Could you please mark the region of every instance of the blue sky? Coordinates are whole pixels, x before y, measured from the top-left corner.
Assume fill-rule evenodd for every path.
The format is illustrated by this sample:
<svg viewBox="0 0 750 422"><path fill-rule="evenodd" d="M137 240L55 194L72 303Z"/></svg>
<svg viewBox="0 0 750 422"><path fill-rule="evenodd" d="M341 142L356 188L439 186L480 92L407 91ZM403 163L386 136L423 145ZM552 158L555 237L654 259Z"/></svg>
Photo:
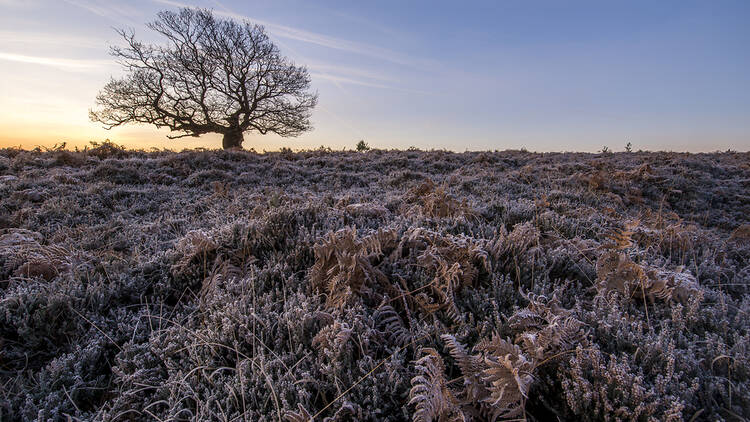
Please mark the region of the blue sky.
<svg viewBox="0 0 750 422"><path fill-rule="evenodd" d="M307 65L321 100L313 115L315 131L292 139L246 134L244 147L271 150L281 148L352 147L360 138L379 148L448 148L456 151L517 148L539 151L622 149L629 140L636 149L693 151L750 150L750 2L711 1L585 2L499 1L495 2L385 1L372 2L134 0L129 2L82 0L0 0L0 109L0 145L50 145L63 140L75 145L106 138L134 147L219 147L217 135L168 141L164 132L141 125L105 131L87 119L97 91L120 71L108 55L108 45L118 42L112 27L133 27L141 39L159 41L143 27L158 11L186 5L210 8L222 16L262 23L283 52L299 64Z"/></svg>

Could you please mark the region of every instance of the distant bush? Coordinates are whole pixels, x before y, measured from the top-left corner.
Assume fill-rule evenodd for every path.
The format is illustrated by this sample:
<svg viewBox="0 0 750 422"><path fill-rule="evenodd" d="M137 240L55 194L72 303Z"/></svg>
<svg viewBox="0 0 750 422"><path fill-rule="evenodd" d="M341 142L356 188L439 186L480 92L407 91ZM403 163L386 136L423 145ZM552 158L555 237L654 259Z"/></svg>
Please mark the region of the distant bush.
<svg viewBox="0 0 750 422"><path fill-rule="evenodd" d="M370 148L368 144L363 140L360 140L356 145L356 150L359 152L364 152L370 150Z"/></svg>
<svg viewBox="0 0 750 422"><path fill-rule="evenodd" d="M112 158L123 158L128 155L128 151L122 146L116 144L107 139L102 142L90 141L91 148L87 147L84 151L89 155L97 157L101 159Z"/></svg>

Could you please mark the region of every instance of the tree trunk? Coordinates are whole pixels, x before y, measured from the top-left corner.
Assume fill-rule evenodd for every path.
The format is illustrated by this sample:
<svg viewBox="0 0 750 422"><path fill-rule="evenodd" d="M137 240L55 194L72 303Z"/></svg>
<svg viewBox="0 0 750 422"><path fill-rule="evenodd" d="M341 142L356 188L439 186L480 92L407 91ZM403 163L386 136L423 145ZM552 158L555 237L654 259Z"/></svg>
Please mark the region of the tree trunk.
<svg viewBox="0 0 750 422"><path fill-rule="evenodd" d="M227 132L224 133L223 140L223 149L237 148L241 148L244 139L242 131L240 128L229 128Z"/></svg>

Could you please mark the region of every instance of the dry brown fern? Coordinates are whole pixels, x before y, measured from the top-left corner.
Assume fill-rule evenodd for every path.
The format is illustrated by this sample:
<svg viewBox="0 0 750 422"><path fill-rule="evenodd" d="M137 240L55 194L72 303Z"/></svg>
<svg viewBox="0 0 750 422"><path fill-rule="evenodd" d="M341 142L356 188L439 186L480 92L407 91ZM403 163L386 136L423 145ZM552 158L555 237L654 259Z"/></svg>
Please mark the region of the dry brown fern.
<svg viewBox="0 0 750 422"><path fill-rule="evenodd" d="M16 277L41 278L49 281L64 272L74 270L80 270L84 268L91 268L92 257L81 251L59 245L41 245L43 238L41 234L23 229L5 229L0 236L0 261L3 265L0 269L0 274L12 275Z"/></svg>
<svg viewBox="0 0 750 422"><path fill-rule="evenodd" d="M636 264L628 257L624 254L617 251L612 251L601 254L596 263L597 283L597 289L600 291L617 291L626 294L630 294L635 286L645 279L645 273L642 267Z"/></svg>
<svg viewBox="0 0 750 422"><path fill-rule="evenodd" d="M541 296L535 296L530 294L525 296L529 302L528 307L514 313L508 320L508 328L516 334L515 341L522 349L526 355L538 362L542 362L564 351L571 350L581 344L586 345L586 334L584 330L584 324L575 318L570 311L560 307L558 300L554 295L551 299Z"/></svg>
<svg viewBox="0 0 750 422"><path fill-rule="evenodd" d="M489 393L482 380L481 373L484 363L480 356L473 355L469 354L464 345L457 341L453 335L445 334L440 337L445 343L451 356L454 360L461 371L463 378L463 387L464 385L463 397L467 403L477 404L483 399L489 395Z"/></svg>
<svg viewBox="0 0 750 422"><path fill-rule="evenodd" d="M212 198L223 198L225 199L229 197L229 188L228 183L224 182L216 181L212 181L211 185L213 192Z"/></svg>
<svg viewBox="0 0 750 422"><path fill-rule="evenodd" d="M646 272L649 282L647 285L647 296L653 301L654 297L667 301L676 301L682 304L687 304L692 297L702 301L703 294L701 288L693 275L687 272L681 271L669 271L663 270L651 269Z"/></svg>
<svg viewBox="0 0 750 422"><path fill-rule="evenodd" d="M601 255L597 261L596 268L598 281L597 288L601 294L611 291L616 291L633 298L647 298L653 302L656 299L667 301L677 301L685 305L691 297L702 297L701 289L693 276L686 272L675 272L637 264L626 255L615 251L611 251Z"/></svg>
<svg viewBox="0 0 750 422"><path fill-rule="evenodd" d="M373 317L379 330L388 341L390 345L402 347L408 344L412 339L412 335L408 328L404 325L403 321L393 307L387 304L383 304L374 312Z"/></svg>
<svg viewBox="0 0 750 422"><path fill-rule="evenodd" d="M451 356L461 372L463 380L463 389L453 393L462 399L461 403L465 411L470 411L488 420L523 417L525 402L534 379L533 374L538 366L582 344L587 345L583 324L574 317L572 312L561 307L555 296L550 299L529 294L525 296L529 302L527 308L518 311L508 320L508 327L517 334L514 343L495 334L489 339L482 339L474 346L472 355L453 335L445 334L441 336Z"/></svg>
<svg viewBox="0 0 750 422"><path fill-rule="evenodd" d="M600 170L597 170L583 176L581 179L587 183L589 189L593 191L601 190L605 190L606 188L608 178L605 173Z"/></svg>
<svg viewBox="0 0 750 422"><path fill-rule="evenodd" d="M542 194L539 198L535 199L534 198L534 203L535 207L539 210L543 210L550 207L552 203L550 203L547 195L546 194Z"/></svg>
<svg viewBox="0 0 750 422"><path fill-rule="evenodd" d="M743 224L733 231L730 236L728 240L733 240L739 242L746 242L750 241L750 224Z"/></svg>
<svg viewBox="0 0 750 422"><path fill-rule="evenodd" d="M486 248L489 253L496 261L505 262L521 255L526 252L534 246L539 244L541 240L541 234L535 225L530 221L528 222L516 224L510 233L503 227L496 233L492 240L487 242Z"/></svg>
<svg viewBox="0 0 750 422"><path fill-rule="evenodd" d="M202 272L206 276L208 272L208 255L217 249L218 245L209 234L201 230L194 230L189 232L177 242L176 249L181 256L179 260L172 266L171 270L173 274L177 274L185 272L193 262L197 261L201 264Z"/></svg>
<svg viewBox="0 0 750 422"><path fill-rule="evenodd" d="M345 352L346 350L345 346L351 337L352 331L348 324L336 321L332 324L324 327L313 337L311 345L320 352L326 351L334 356L338 356Z"/></svg>
<svg viewBox="0 0 750 422"><path fill-rule="evenodd" d="M525 403L533 380L533 372L537 363L526 357L520 347L495 334L489 339L483 339L473 348L476 354L470 355L462 344L451 335L443 335L442 339L446 342L449 351L462 373L464 390L459 393L463 400L462 404L473 413L493 421L499 418L515 418L523 415Z"/></svg>
<svg viewBox="0 0 750 422"><path fill-rule="evenodd" d="M481 268L489 273L490 267L488 255L479 242L465 236L442 235L420 227L406 232L394 253L397 259L407 253L418 250L417 262L425 271L433 277L429 284L430 291L421 291L414 296L416 303L426 312L430 313L440 310L445 310L448 317L453 321L459 324L462 320L462 315L455 302L455 295L460 289L473 285L476 281Z"/></svg>
<svg viewBox="0 0 750 422"><path fill-rule="evenodd" d="M638 227L640 223L637 219L626 224L624 229L614 229L605 235L607 241L602 246L603 249L608 250L624 250L633 246L633 239L634 229Z"/></svg>
<svg viewBox="0 0 750 422"><path fill-rule="evenodd" d="M423 356L415 362L415 368L418 374L411 381L412 387L409 394L409 405L415 405L416 411L413 416L413 422L430 422L434 421L443 422L463 421L467 419L460 407L454 393L449 387L444 375L445 371L445 365L442 359L435 349L429 348L422 349Z"/></svg>
<svg viewBox="0 0 750 422"><path fill-rule="evenodd" d="M483 359L485 367L482 372L482 380L487 386L490 395L483 399L483 413L487 414L490 420L495 420L499 418L512 418L521 417L524 413L525 402L533 380L532 374L535 366L521 351L519 347L493 334L492 340L480 342L475 348L483 353Z"/></svg>
<svg viewBox="0 0 750 422"><path fill-rule="evenodd" d="M422 372L429 372L429 377L422 375L412 381L413 385L419 385L420 401L424 402L422 415L428 415L427 419L419 419L415 413L414 420L431 420L461 404L461 414L482 415L484 419L493 421L499 418L515 418L523 415L525 402L533 380L533 372L537 363L525 355L519 346L501 338L496 334L490 339L482 339L474 348L475 354L469 354L465 347L451 335L446 334L441 337L446 344L450 354L461 372L463 380L463 390L455 391L444 386L444 379L439 371L444 371L444 365L442 360L433 349L429 349L423 360L428 361L431 365L427 371L422 364ZM450 404L450 408L440 407L446 403ZM447 395L451 400L442 398Z"/></svg>
<svg viewBox="0 0 750 422"><path fill-rule="evenodd" d="M409 190L404 197L405 208L402 213L405 215L423 215L428 217L443 218L453 218L476 219L478 214L469 206L466 199L459 201L454 197L448 193L444 186L437 186L433 181L428 179L420 185Z"/></svg>
<svg viewBox="0 0 750 422"><path fill-rule="evenodd" d="M353 297L360 294L365 285L373 286L379 284L387 283L386 276L371 263L384 254L383 249L390 249L395 247L397 233L393 230L381 230L367 236L359 237L355 228L349 227L329 234L328 238L324 239L314 246L315 262L310 273L313 289L327 295L327 306L334 308L341 308Z"/></svg>
<svg viewBox="0 0 750 422"><path fill-rule="evenodd" d="M240 280L248 272L234 265L230 261L221 259L221 257L217 257L215 260L210 273L203 281L198 295L202 303L205 302L206 298L212 295L218 286L229 281ZM256 258L248 259L248 263L254 262Z"/></svg>
<svg viewBox="0 0 750 422"><path fill-rule="evenodd" d="M284 418L286 422L312 422L313 419L309 412L301 405L303 404L298 403L298 411L285 411Z"/></svg>

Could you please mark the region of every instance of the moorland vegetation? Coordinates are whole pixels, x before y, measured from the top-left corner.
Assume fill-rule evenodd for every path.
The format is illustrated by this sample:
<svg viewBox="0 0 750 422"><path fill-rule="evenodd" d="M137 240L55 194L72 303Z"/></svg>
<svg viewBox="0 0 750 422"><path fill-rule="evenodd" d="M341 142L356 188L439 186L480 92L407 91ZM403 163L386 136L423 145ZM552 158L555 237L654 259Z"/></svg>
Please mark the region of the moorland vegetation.
<svg viewBox="0 0 750 422"><path fill-rule="evenodd" d="M632 152L597 154L571 153L404 151L333 152L328 150L258 154L246 151L129 151L107 143L82 151L0 149L0 420L130 420L315 421L602 420L618 421L739 420L750 418L750 153L697 154Z"/></svg>

